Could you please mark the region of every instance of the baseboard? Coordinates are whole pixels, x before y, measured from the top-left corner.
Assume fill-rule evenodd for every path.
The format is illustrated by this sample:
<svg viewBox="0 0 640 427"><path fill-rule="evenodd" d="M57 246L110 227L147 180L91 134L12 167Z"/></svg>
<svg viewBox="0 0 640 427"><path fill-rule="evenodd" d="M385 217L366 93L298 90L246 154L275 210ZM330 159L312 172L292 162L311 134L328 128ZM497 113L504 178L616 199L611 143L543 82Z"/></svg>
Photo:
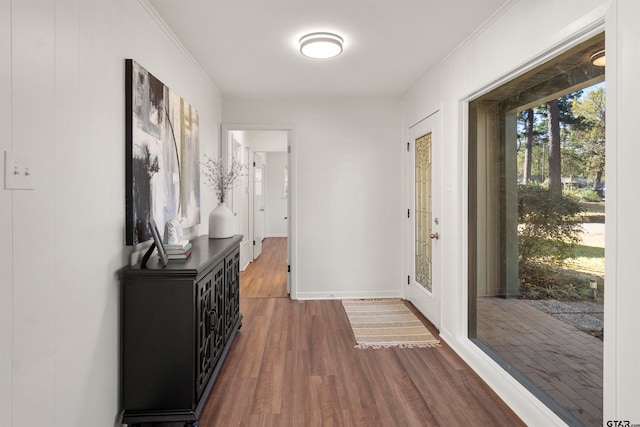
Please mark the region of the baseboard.
<svg viewBox="0 0 640 427"><path fill-rule="evenodd" d="M368 291L352 291L346 292L340 291L330 292L298 292L295 299L302 300L331 300L336 299L340 300L345 299L381 298L403 298L401 291L397 290L391 290L387 291L376 291L372 292Z"/></svg>
<svg viewBox="0 0 640 427"><path fill-rule="evenodd" d="M272 234L274 233L268 233L270 234L266 235L266 238L273 237L284 237L284 238L288 237L287 233L283 233L277 234L279 233Z"/></svg>

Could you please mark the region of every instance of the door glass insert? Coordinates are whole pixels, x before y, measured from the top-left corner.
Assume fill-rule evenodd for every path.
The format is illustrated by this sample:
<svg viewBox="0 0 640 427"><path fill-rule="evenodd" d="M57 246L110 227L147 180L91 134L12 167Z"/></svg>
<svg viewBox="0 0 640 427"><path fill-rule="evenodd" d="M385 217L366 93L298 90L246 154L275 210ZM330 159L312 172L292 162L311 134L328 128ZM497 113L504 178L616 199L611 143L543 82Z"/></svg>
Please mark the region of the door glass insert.
<svg viewBox="0 0 640 427"><path fill-rule="evenodd" d="M432 134L430 133L415 140L415 278L416 282L431 292L432 288L432 242L430 237L432 230L431 224L432 208L432 196L431 192L432 168L431 158L432 148Z"/></svg>

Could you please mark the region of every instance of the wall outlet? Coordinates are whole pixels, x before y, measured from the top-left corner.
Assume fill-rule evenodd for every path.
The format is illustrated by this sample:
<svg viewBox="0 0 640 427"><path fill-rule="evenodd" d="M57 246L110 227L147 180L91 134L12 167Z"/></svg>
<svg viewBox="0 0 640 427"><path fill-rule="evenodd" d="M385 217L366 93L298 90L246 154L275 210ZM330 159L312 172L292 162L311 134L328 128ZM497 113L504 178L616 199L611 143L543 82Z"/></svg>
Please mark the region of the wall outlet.
<svg viewBox="0 0 640 427"><path fill-rule="evenodd" d="M33 155L26 153L13 152L5 151L5 189L31 190L35 189L35 167Z"/></svg>

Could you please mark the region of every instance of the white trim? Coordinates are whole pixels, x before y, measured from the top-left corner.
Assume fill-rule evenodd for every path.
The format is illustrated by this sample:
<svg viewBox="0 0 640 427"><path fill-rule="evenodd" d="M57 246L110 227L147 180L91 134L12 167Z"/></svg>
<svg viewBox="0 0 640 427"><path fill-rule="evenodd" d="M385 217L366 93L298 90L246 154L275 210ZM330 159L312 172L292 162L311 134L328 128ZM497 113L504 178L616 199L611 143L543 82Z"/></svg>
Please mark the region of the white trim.
<svg viewBox="0 0 640 427"><path fill-rule="evenodd" d="M441 107L440 107L429 114L420 119L419 119L413 124L407 127L407 139L410 135L412 129L417 126L424 121L427 120L441 111ZM442 123L442 118L441 121Z"/></svg>
<svg viewBox="0 0 640 427"><path fill-rule="evenodd" d="M270 233L264 238L270 238L274 237L275 238L279 238L283 237L285 238L289 236L285 233Z"/></svg>
<svg viewBox="0 0 640 427"><path fill-rule="evenodd" d="M138 0L138 2L158 26L178 49L189 63L209 81L217 88L212 78L202 67L196 60L182 42L149 2L149 0Z"/></svg>
<svg viewBox="0 0 640 427"><path fill-rule="evenodd" d="M606 84L606 113L607 117L606 134L606 161L607 179L605 238L605 272L606 282L604 302L604 314L606 329L603 352L603 420L626 419L628 415L623 413L620 404L620 395L625 389L620 380L623 374L620 370L621 360L625 352L618 334L621 319L618 313L620 305L618 288L621 269L618 262L619 244L618 236L622 232L619 227L619 199L618 186L621 181L619 164L620 148L619 134L620 124L619 113L625 106L620 102L619 85L621 81L620 52L620 12L617 1L612 1L611 6L606 16L605 35L605 47L607 55Z"/></svg>
<svg viewBox="0 0 640 427"><path fill-rule="evenodd" d="M341 291L331 292L333 291L313 292L299 292L297 295L297 299L302 300L331 300L352 299L375 298L400 298L404 299L404 297L400 291L396 290L391 290L389 291L346 291L348 292Z"/></svg>
<svg viewBox="0 0 640 427"><path fill-rule="evenodd" d="M581 32L574 33L572 37L565 37L559 42L535 56L513 68L501 76L463 97L461 101L469 101L479 97L503 85L533 69L543 64L565 52L577 45L605 31L604 24L604 17L600 16L597 20L589 22L589 24L583 28Z"/></svg>

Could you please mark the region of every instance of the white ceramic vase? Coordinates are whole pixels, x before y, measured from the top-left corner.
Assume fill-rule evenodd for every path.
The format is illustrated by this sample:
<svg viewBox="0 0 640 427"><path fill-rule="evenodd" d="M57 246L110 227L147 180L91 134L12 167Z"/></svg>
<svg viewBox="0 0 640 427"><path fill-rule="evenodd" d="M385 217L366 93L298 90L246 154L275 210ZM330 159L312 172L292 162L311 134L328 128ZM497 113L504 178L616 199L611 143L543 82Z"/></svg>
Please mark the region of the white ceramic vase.
<svg viewBox="0 0 640 427"><path fill-rule="evenodd" d="M224 202L221 202L216 208L212 210L209 216L209 238L228 238L233 236L233 212L228 208Z"/></svg>

